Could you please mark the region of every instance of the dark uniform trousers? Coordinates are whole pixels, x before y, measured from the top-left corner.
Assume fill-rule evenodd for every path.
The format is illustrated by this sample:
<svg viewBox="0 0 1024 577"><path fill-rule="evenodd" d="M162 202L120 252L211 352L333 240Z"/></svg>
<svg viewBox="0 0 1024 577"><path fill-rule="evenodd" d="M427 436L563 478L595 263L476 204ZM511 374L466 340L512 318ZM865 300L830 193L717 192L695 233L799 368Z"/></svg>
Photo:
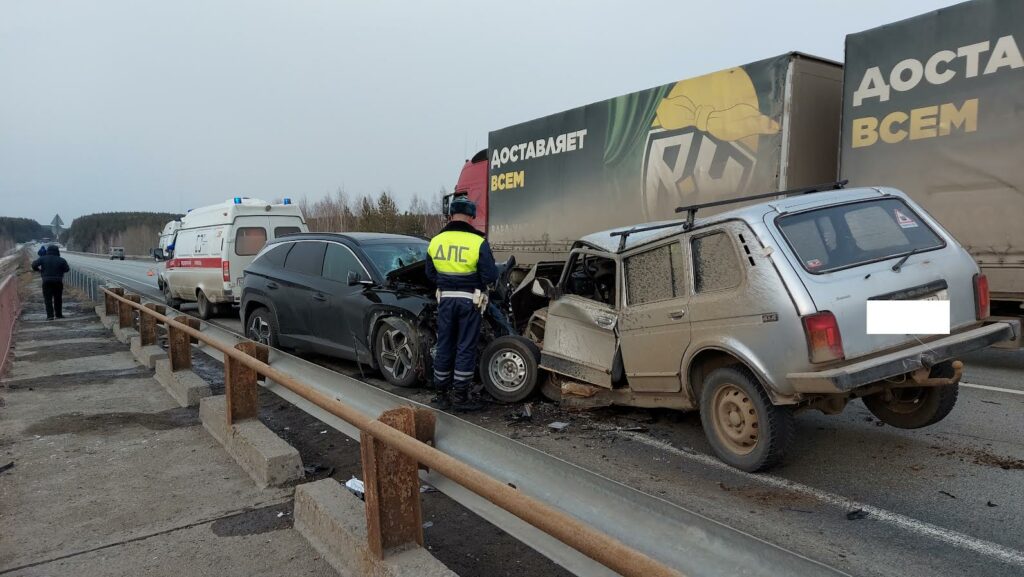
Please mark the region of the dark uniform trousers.
<svg viewBox="0 0 1024 577"><path fill-rule="evenodd" d="M468 390L472 383L476 366L477 352L481 322L481 313L470 298L458 297L442 297L438 303L436 351L434 361L434 377L435 385L438 390L445 391L453 388L457 390Z"/></svg>
<svg viewBox="0 0 1024 577"><path fill-rule="evenodd" d="M42 290L47 318L62 317L62 306L63 284L62 280L44 280L42 283Z"/></svg>

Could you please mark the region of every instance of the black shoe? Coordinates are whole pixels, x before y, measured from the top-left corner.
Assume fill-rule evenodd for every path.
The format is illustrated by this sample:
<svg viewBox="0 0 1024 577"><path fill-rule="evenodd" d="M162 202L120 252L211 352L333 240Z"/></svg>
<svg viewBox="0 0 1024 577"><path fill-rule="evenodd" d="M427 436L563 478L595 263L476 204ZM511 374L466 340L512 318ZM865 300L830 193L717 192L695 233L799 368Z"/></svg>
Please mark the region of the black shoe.
<svg viewBox="0 0 1024 577"><path fill-rule="evenodd" d="M47 317L46 319L47 321L51 321L55 320L55 317Z"/></svg>
<svg viewBox="0 0 1024 577"><path fill-rule="evenodd" d="M441 410L447 411L452 407L449 391L443 390L438 390L433 398L430 399L429 404Z"/></svg>
<svg viewBox="0 0 1024 577"><path fill-rule="evenodd" d="M58 319L62 319L64 318L63 315L58 315L54 318Z"/></svg>
<svg viewBox="0 0 1024 577"><path fill-rule="evenodd" d="M452 395L452 406L456 412L471 412L478 411L484 408L484 405L478 400L471 397L468 390L462 389L464 390L453 390Z"/></svg>

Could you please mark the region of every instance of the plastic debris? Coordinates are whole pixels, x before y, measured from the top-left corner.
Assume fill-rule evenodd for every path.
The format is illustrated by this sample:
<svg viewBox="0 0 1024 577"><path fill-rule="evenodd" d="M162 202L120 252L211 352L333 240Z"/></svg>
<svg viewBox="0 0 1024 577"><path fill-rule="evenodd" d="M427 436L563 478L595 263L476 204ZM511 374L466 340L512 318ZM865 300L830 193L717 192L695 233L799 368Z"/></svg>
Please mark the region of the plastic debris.
<svg viewBox="0 0 1024 577"><path fill-rule="evenodd" d="M854 510L847 513L846 516L847 520L854 520L863 519L868 517L868 513L863 510L858 508Z"/></svg>
<svg viewBox="0 0 1024 577"><path fill-rule="evenodd" d="M548 426L551 429L557 431L561 431L565 429L569 426L569 422L555 421L556 422L549 423Z"/></svg>
<svg viewBox="0 0 1024 577"><path fill-rule="evenodd" d="M532 421L532 405L528 403L523 405L521 409L513 412L506 416L506 420L517 423L520 422L527 422Z"/></svg>
<svg viewBox="0 0 1024 577"><path fill-rule="evenodd" d="M429 485L424 484L420 486L420 493L428 493L437 492L437 489Z"/></svg>
<svg viewBox="0 0 1024 577"><path fill-rule="evenodd" d="M354 476L344 484L350 491L361 499L364 499L365 490L363 482Z"/></svg>
<svg viewBox="0 0 1024 577"><path fill-rule="evenodd" d="M434 525L432 521L428 521L424 523L423 522L422 528L427 529L427 528L431 528Z"/></svg>

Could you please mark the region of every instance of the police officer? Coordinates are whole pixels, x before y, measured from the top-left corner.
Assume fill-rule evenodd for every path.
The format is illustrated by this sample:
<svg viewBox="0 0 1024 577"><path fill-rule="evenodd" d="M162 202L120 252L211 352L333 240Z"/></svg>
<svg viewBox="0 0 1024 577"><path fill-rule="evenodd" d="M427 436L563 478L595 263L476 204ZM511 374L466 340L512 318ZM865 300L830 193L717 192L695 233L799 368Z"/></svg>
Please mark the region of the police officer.
<svg viewBox="0 0 1024 577"><path fill-rule="evenodd" d="M452 407L459 412L479 410L483 405L470 398L470 389L474 375L482 314L488 285L496 281L498 274L493 255L483 234L469 224L476 214L476 205L464 196L454 198L449 206L450 222L430 241L426 266L427 275L438 287L437 341L434 362L434 380L437 394L431 403L442 408Z"/></svg>

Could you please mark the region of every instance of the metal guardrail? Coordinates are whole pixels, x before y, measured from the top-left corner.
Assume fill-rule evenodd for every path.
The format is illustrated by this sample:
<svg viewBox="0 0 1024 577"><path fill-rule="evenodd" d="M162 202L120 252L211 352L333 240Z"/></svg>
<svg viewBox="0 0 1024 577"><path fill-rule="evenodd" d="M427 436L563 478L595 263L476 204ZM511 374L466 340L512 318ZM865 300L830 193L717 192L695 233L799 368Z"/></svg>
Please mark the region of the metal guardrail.
<svg viewBox="0 0 1024 577"><path fill-rule="evenodd" d="M93 302L99 302L103 298L102 288L107 281L91 273L72 267L70 271L64 276L64 283L80 290Z"/></svg>
<svg viewBox="0 0 1024 577"><path fill-rule="evenodd" d="M17 279L16 274L12 273L0 280L0 377L5 373L13 337L13 330L20 308Z"/></svg>
<svg viewBox="0 0 1024 577"><path fill-rule="evenodd" d="M741 575L751 577L771 577L782 575L797 577L822 576L834 577L847 574L769 543L672 503L640 491L448 414L436 412L435 448L560 510L656 560L692 576ZM459 484L436 470L420 471L420 478L463 506L577 575L613 577L617 573ZM396 407L416 405L411 401L364 382L287 353L269 349L269 365L300 380L326 398L343 399L353 409L365 415L378 415ZM359 429L271 379L261 383L264 388L353 439L361 439ZM221 351L249 340L223 327L184 315L184 319L207 337L193 348L217 360L225 358ZM88 273L81 278L96 278Z"/></svg>
<svg viewBox="0 0 1024 577"><path fill-rule="evenodd" d="M298 379L267 364L269 350L262 351L251 341L228 347L202 333L191 318L184 322L159 313L155 306L142 306L139 295L125 295L124 290L103 288L107 315L116 309L122 329L135 324L130 308L138 312L140 335L145 335L143 345L155 344L156 334L155 321L164 324L168 331L170 364L173 371L191 367L191 338L224 353L228 424L239 418L256 418L256 374L269 378L322 409L362 431L364 476L376 477L365 484L370 547L381 556L386 549L414 541L423 542L420 524L413 527L397 518L407 516L411 502L402 495L415 494L414 518L419 518L419 482L416 476L402 475L395 460L382 455L374 445L379 442L412 460L414 471L416 463L437 471L523 520L625 577L683 577L682 573L663 564L553 507L514 488L444 453L413 436L419 426L411 409L401 408L386 412L378 419L371 418L338 399L326 395ZM395 486L412 481L413 487Z"/></svg>

